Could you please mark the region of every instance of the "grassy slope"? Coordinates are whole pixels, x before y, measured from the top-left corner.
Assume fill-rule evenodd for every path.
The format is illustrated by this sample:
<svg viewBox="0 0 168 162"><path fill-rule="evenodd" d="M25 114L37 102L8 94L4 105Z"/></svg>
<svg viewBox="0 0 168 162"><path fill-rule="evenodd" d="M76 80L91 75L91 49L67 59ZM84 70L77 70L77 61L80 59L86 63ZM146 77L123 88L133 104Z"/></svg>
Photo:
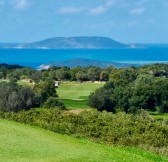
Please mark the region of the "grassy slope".
<svg viewBox="0 0 168 162"><path fill-rule="evenodd" d="M63 135L61 135L45 130L25 125L17 123L4 120L0 120L0 129L1 127L0 136L1 141L0 150L0 157L1 161L6 162L30 162L28 161L35 162L95 162L110 162L115 161L119 162L136 161L141 162L164 161L168 161L168 159L162 158L160 156L156 155L140 150L128 148L110 147L93 143L85 140L77 139Z"/></svg>
<svg viewBox="0 0 168 162"><path fill-rule="evenodd" d="M88 108L87 103L88 96L89 96L91 92L93 92L97 89L103 86L103 84L91 83L82 83L82 84L75 82L65 82L60 85L60 86L57 90L59 97L64 101L65 105L69 108Z"/></svg>

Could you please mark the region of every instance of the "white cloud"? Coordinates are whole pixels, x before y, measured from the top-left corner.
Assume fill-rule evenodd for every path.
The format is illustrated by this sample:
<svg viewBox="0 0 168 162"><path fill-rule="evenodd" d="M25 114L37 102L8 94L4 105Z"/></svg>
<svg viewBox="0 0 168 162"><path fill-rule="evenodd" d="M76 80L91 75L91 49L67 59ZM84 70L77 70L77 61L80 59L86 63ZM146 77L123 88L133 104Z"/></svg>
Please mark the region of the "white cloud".
<svg viewBox="0 0 168 162"><path fill-rule="evenodd" d="M20 9L21 10L27 8L29 5L29 1L27 0L14 0L14 6L16 9Z"/></svg>
<svg viewBox="0 0 168 162"><path fill-rule="evenodd" d="M90 9L90 14L94 15L98 15L102 14L108 10L103 6L98 6L98 7Z"/></svg>
<svg viewBox="0 0 168 162"><path fill-rule="evenodd" d="M139 15L144 13L145 12L145 8L143 7L137 7L139 8L134 8L130 10L130 14Z"/></svg>
<svg viewBox="0 0 168 162"><path fill-rule="evenodd" d="M90 14L95 15L100 15L108 11L115 3L115 1L114 0L110 0L108 1L104 4L96 7L95 8L91 8L89 11Z"/></svg>
<svg viewBox="0 0 168 162"><path fill-rule="evenodd" d="M56 11L56 12L60 14L74 14L79 13L84 10L82 9L84 8L70 7L63 7L59 9Z"/></svg>

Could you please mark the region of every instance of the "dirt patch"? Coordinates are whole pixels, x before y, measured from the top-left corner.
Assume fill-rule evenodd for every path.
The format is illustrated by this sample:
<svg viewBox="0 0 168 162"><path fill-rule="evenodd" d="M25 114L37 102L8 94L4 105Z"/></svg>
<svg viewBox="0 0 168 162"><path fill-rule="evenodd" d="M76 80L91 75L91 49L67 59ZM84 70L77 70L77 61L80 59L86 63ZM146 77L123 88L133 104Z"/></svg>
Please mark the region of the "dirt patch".
<svg viewBox="0 0 168 162"><path fill-rule="evenodd" d="M88 108L88 110L84 109L76 109L72 110L69 110L64 112L65 115L74 114L78 115L79 114L83 112L90 111Z"/></svg>

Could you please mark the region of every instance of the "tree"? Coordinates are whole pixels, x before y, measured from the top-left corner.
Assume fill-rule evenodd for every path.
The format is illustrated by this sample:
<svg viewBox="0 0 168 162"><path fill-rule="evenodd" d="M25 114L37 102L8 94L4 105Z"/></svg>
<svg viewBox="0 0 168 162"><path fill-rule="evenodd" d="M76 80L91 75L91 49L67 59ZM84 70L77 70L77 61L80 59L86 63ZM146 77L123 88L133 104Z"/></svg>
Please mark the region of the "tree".
<svg viewBox="0 0 168 162"><path fill-rule="evenodd" d="M21 110L27 110L31 108L35 105L35 99L34 101L35 95L33 91L31 88L26 86L26 87L19 85L15 84L17 83L9 82L11 83L0 83L0 110L3 111L12 111L17 112Z"/></svg>
<svg viewBox="0 0 168 162"><path fill-rule="evenodd" d="M108 81L109 79L109 75L108 71L107 71L103 70L105 71L101 71L100 76L100 80L103 81Z"/></svg>
<svg viewBox="0 0 168 162"><path fill-rule="evenodd" d="M94 107L92 108L96 108L100 111L106 110L107 111L111 112L115 112L115 101L112 95L110 94L113 94L114 87L113 83L107 83L105 86L99 89L92 93L89 97L89 106Z"/></svg>
<svg viewBox="0 0 168 162"><path fill-rule="evenodd" d="M34 91L37 97L37 98L39 105L41 105L45 102L46 102L49 97L57 97L56 91L55 84L52 80L47 80L49 81L41 81L37 84L34 86Z"/></svg>
<svg viewBox="0 0 168 162"><path fill-rule="evenodd" d="M78 71L80 72L76 73L76 80L80 82L86 81L88 79L86 73L82 71Z"/></svg>
<svg viewBox="0 0 168 162"><path fill-rule="evenodd" d="M70 80L71 78L71 74L69 70L62 68L56 71L56 76L57 80Z"/></svg>
<svg viewBox="0 0 168 162"><path fill-rule="evenodd" d="M31 74L30 78L36 83L40 82L40 81L43 77L43 75L41 71L35 71L35 72Z"/></svg>
<svg viewBox="0 0 168 162"><path fill-rule="evenodd" d="M99 67L90 67L88 70L87 75L89 79L93 82L93 81L97 81L100 80L100 76L101 70Z"/></svg>

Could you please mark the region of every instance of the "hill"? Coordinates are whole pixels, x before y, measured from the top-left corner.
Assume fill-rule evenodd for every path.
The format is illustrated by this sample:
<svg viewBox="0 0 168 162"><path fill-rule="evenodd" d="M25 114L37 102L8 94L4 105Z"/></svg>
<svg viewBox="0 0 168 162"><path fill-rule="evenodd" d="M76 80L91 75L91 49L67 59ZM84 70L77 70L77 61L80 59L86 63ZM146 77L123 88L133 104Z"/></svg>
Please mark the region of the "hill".
<svg viewBox="0 0 168 162"><path fill-rule="evenodd" d="M38 68L41 69L47 69L52 66L63 67L61 66L66 66L71 68L79 66L84 67L93 66L102 67L100 68L105 68L111 66L113 66L119 68L124 68L132 66L140 66L137 64L121 63L114 62L102 61L97 60L83 59L78 58L76 59L68 60L64 61L56 62L45 64L40 65Z"/></svg>
<svg viewBox="0 0 168 162"><path fill-rule="evenodd" d="M121 43L106 37L72 37L68 38L60 37L54 37L56 38L52 38L37 42L29 44L28 45L27 47L36 48L90 48L88 49L97 48L124 48L128 47L128 45Z"/></svg>
<svg viewBox="0 0 168 162"><path fill-rule="evenodd" d="M57 134L52 132L37 128L17 123L4 120L0 120L0 125L1 129L0 134L1 143L0 150L0 157L1 161L26 162L26 161L37 162L52 162L50 161L57 162L94 162L92 161L101 162L123 161L127 162L132 161L144 162L158 161L163 162L168 160L157 155L151 153L136 149L116 147L112 147L98 144L84 140Z"/></svg>
<svg viewBox="0 0 168 162"><path fill-rule="evenodd" d="M63 37L57 37L46 39L44 40L31 43L27 43L11 44L0 44L0 48L31 48L50 49L74 49L72 48L79 49L95 49L117 48L130 48L130 45L124 44L107 37L89 37L85 36L87 37L71 37L67 38Z"/></svg>

